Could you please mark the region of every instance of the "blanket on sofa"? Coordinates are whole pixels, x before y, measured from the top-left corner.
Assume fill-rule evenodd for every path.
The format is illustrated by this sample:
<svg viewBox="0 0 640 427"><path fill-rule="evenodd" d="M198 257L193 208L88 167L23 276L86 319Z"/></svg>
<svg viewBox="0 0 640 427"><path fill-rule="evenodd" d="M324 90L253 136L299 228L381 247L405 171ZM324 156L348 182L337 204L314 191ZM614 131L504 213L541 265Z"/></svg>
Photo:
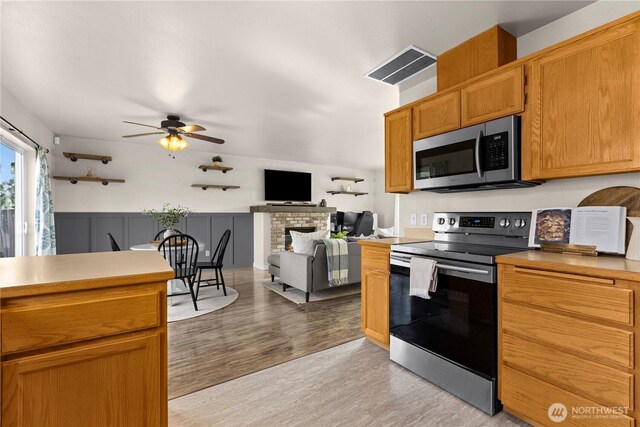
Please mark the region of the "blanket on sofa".
<svg viewBox="0 0 640 427"><path fill-rule="evenodd" d="M346 240L342 239L322 239L326 249L328 276L328 281L330 287L348 284L348 244Z"/></svg>

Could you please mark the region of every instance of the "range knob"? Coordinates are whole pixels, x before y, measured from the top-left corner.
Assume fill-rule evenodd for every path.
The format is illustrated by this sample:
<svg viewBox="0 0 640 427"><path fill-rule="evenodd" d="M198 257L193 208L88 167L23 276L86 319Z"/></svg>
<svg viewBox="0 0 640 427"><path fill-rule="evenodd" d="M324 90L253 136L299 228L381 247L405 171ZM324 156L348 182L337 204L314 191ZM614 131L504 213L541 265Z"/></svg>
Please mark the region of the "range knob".
<svg viewBox="0 0 640 427"><path fill-rule="evenodd" d="M514 225L518 228L525 228L526 224L527 224L526 219L520 218L514 220Z"/></svg>
<svg viewBox="0 0 640 427"><path fill-rule="evenodd" d="M438 224L443 225L444 225L446 221L445 218L439 218L438 220Z"/></svg>
<svg viewBox="0 0 640 427"><path fill-rule="evenodd" d="M449 225L451 225L451 226L455 225L456 221L456 219L454 218L450 218L449 221Z"/></svg>
<svg viewBox="0 0 640 427"><path fill-rule="evenodd" d="M499 223L499 225L503 228L507 228L509 227L511 223L509 219L507 218L502 218Z"/></svg>

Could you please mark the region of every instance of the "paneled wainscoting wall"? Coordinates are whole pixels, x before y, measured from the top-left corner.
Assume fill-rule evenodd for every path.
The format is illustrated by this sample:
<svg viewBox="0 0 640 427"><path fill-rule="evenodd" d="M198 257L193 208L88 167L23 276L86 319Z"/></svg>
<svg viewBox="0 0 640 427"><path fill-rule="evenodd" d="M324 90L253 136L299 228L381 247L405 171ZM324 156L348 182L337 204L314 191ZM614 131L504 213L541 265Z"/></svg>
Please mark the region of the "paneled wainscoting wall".
<svg viewBox="0 0 640 427"><path fill-rule="evenodd" d="M139 213L70 213L60 212L55 215L58 254L111 251L107 233L111 233L122 250L128 250L131 246L146 243L152 240L161 227L156 221ZM200 250L199 261L205 261L209 259L226 229L230 229L232 233L226 252L224 262L225 267L242 267L251 266L253 261L253 222L251 213L199 213L190 215L178 224L175 228L194 237L197 241L205 243L206 247ZM205 251L210 251L208 257Z"/></svg>

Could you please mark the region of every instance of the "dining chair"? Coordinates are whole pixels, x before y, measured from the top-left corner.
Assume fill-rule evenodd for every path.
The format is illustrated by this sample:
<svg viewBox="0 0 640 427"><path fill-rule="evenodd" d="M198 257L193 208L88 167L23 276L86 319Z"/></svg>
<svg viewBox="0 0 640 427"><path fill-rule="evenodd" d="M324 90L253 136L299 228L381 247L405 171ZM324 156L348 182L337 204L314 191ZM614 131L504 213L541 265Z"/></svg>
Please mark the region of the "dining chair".
<svg viewBox="0 0 640 427"><path fill-rule="evenodd" d="M169 263L175 274L174 278L182 281L188 289L192 299L195 310L198 311L197 300L197 290L194 290L197 267L196 267L199 249L197 241L192 236L180 234L168 237L162 241L158 247L158 250ZM172 293L170 296L184 295L185 293L176 294Z"/></svg>
<svg viewBox="0 0 640 427"><path fill-rule="evenodd" d="M112 252L113 251L121 251L120 247L119 246L114 238L110 232L107 233L108 236Z"/></svg>
<svg viewBox="0 0 640 427"><path fill-rule="evenodd" d="M163 235L166 230L167 232L167 229L162 229L156 234L153 240L156 241L162 239L160 238L164 239ZM175 232L179 234L181 234L183 233L176 229L174 229Z"/></svg>
<svg viewBox="0 0 640 427"><path fill-rule="evenodd" d="M218 290L222 284L222 286L224 295L227 296L227 293L224 278L222 270L224 257L227 245L229 241L231 233L231 230L227 229L222 236L210 261L206 262L198 262L196 266L198 273L197 279L198 287L198 293L200 286L204 287L216 285ZM201 285L202 279L202 274L203 270L210 270L213 269L215 273L215 278L203 280L207 285Z"/></svg>

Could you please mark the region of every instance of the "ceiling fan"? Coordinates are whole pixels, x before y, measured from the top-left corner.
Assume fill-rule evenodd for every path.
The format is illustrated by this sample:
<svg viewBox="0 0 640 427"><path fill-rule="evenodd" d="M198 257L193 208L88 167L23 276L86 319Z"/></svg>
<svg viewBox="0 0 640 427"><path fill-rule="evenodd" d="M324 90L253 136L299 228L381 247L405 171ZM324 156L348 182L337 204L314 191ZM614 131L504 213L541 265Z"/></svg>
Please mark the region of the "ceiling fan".
<svg viewBox="0 0 640 427"><path fill-rule="evenodd" d="M123 121L126 123L153 128L159 131L138 134L124 135L123 138L128 138L152 135L167 134L165 137L156 142L168 151L178 151L183 150L189 146L187 141L182 137L187 137L215 143L219 144L223 144L225 140L195 133L207 130L203 127L198 125L187 125L180 121L180 116L174 115L168 115L166 120L161 121L160 127L128 121Z"/></svg>

